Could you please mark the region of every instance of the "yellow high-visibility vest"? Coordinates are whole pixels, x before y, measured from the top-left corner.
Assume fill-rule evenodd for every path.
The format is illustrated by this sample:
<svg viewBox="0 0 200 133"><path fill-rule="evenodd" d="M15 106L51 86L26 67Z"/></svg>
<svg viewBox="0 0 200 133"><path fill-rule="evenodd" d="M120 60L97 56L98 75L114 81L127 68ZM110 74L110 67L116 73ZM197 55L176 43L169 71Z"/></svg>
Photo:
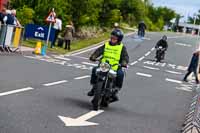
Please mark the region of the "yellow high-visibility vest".
<svg viewBox="0 0 200 133"><path fill-rule="evenodd" d="M103 56L102 60L100 61L102 62L106 62L107 60L112 67L112 70L117 71L118 67L120 66L118 66L121 56L121 54L123 46L122 42L120 45L115 45L113 46L108 43L110 42L106 42L105 45Z"/></svg>

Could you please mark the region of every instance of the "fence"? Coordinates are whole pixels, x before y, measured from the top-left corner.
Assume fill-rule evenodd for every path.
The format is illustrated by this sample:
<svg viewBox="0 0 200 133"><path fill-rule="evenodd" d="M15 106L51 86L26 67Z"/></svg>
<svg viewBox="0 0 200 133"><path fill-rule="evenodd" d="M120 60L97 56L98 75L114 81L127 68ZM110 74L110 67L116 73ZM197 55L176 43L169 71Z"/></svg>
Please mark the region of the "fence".
<svg viewBox="0 0 200 133"><path fill-rule="evenodd" d="M13 53L19 51L21 54L21 42L23 34L23 29L25 28L21 27L17 27L12 25L0 25L0 53Z"/></svg>

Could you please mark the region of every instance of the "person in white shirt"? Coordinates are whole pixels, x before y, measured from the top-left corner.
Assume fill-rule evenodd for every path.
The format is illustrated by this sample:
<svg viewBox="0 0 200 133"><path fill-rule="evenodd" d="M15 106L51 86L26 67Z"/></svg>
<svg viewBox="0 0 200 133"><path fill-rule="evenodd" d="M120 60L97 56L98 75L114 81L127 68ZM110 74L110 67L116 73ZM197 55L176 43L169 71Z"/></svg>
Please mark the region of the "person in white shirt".
<svg viewBox="0 0 200 133"><path fill-rule="evenodd" d="M14 25L18 27L21 27L21 25L16 16L16 11L17 10L13 9L12 8L11 13L14 18Z"/></svg>
<svg viewBox="0 0 200 133"><path fill-rule="evenodd" d="M54 39L51 44L51 48L53 48L55 45L55 43L59 34L59 33L62 29L62 20L59 18L61 18L59 15L57 19L56 17L56 22L55 22L53 27L55 30L55 35Z"/></svg>

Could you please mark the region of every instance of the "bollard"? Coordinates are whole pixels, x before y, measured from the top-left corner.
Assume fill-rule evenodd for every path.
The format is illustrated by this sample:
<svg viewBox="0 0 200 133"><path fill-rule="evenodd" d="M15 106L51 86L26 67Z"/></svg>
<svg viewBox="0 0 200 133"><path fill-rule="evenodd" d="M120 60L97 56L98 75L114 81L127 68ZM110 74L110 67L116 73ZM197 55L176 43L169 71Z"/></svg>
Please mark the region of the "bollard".
<svg viewBox="0 0 200 133"><path fill-rule="evenodd" d="M46 52L47 46L48 45L44 44L41 51L41 55L44 56L46 55Z"/></svg>
<svg viewBox="0 0 200 133"><path fill-rule="evenodd" d="M36 46L34 52L36 54L41 54L41 48L42 42L40 41L39 40L36 44Z"/></svg>

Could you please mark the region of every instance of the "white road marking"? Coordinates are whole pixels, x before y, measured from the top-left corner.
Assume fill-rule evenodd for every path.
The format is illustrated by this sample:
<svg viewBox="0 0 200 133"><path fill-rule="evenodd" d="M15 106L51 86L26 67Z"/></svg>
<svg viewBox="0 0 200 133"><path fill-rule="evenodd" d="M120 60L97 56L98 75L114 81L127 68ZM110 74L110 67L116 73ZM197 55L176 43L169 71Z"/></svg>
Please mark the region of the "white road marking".
<svg viewBox="0 0 200 133"><path fill-rule="evenodd" d="M173 74L181 75L182 73L174 71L166 70L166 72Z"/></svg>
<svg viewBox="0 0 200 133"><path fill-rule="evenodd" d="M84 76L73 78L77 80L88 78L91 76L89 75L85 75L87 76Z"/></svg>
<svg viewBox="0 0 200 133"><path fill-rule="evenodd" d="M71 59L60 56L55 56L54 54L54 58L63 60L68 61L72 60Z"/></svg>
<svg viewBox="0 0 200 133"><path fill-rule="evenodd" d="M142 66L145 68L152 70L159 70L161 69L157 68L146 66Z"/></svg>
<svg viewBox="0 0 200 133"><path fill-rule="evenodd" d="M151 50L152 51L156 50L155 49L154 46Z"/></svg>
<svg viewBox="0 0 200 133"><path fill-rule="evenodd" d="M188 68L189 67L181 66L177 66L177 69L180 70L186 71Z"/></svg>
<svg viewBox="0 0 200 133"><path fill-rule="evenodd" d="M98 66L98 64L86 62L82 62L82 64L94 66Z"/></svg>
<svg viewBox="0 0 200 133"><path fill-rule="evenodd" d="M102 45L105 45L101 43L104 43L106 41L101 42L95 45L99 45L91 48L89 48L85 50L82 50L82 51L78 52L77 53L71 54L71 56L76 56L76 55L79 55L83 53L86 53L87 52L98 48L101 47ZM101 45L100 45L101 44Z"/></svg>
<svg viewBox="0 0 200 133"><path fill-rule="evenodd" d="M142 37L144 38L141 39L147 40L151 40L151 38Z"/></svg>
<svg viewBox="0 0 200 133"><path fill-rule="evenodd" d="M137 75L145 77L152 77L152 75L143 73L138 73L140 72L136 73Z"/></svg>
<svg viewBox="0 0 200 133"><path fill-rule="evenodd" d="M38 57L30 56L24 56L24 57L32 59L38 59Z"/></svg>
<svg viewBox="0 0 200 133"><path fill-rule="evenodd" d="M181 81L172 79L166 78L166 81L176 83L181 84L183 82Z"/></svg>
<svg viewBox="0 0 200 133"><path fill-rule="evenodd" d="M64 80L55 82L44 84L43 85L47 87L50 86L56 85L68 82L67 80Z"/></svg>
<svg viewBox="0 0 200 133"><path fill-rule="evenodd" d="M149 52L148 52L144 55L147 56L151 54L150 50Z"/></svg>
<svg viewBox="0 0 200 133"><path fill-rule="evenodd" d="M35 88L28 87L26 88L24 88L16 90L6 92L0 93L0 96L6 96L7 95L14 94L27 91L32 90Z"/></svg>
<svg viewBox="0 0 200 133"><path fill-rule="evenodd" d="M153 65L157 62L154 61L147 61L143 62L144 64Z"/></svg>
<svg viewBox="0 0 200 133"><path fill-rule="evenodd" d="M134 61L134 62L129 65L134 65L138 63L138 61Z"/></svg>
<svg viewBox="0 0 200 133"><path fill-rule="evenodd" d="M58 116L65 124L65 126L75 126L73 127L78 126L89 126L100 125L97 123L90 122L86 121L104 112L103 110L98 110L100 111L91 111L77 118L71 118L62 116Z"/></svg>
<svg viewBox="0 0 200 133"><path fill-rule="evenodd" d="M169 39L173 39L185 37L186 36L175 36L171 37L166 37Z"/></svg>
<svg viewBox="0 0 200 133"><path fill-rule="evenodd" d="M145 57L144 56L140 58L139 57L138 61L142 61Z"/></svg>
<svg viewBox="0 0 200 133"><path fill-rule="evenodd" d="M183 87L176 87L177 90L181 90L185 91L192 92L192 89L191 88Z"/></svg>
<svg viewBox="0 0 200 133"><path fill-rule="evenodd" d="M175 43L176 45L188 47L192 47L192 45L191 44L179 43Z"/></svg>
<svg viewBox="0 0 200 133"><path fill-rule="evenodd" d="M74 57L83 59L88 60L90 58L79 56L72 56Z"/></svg>

